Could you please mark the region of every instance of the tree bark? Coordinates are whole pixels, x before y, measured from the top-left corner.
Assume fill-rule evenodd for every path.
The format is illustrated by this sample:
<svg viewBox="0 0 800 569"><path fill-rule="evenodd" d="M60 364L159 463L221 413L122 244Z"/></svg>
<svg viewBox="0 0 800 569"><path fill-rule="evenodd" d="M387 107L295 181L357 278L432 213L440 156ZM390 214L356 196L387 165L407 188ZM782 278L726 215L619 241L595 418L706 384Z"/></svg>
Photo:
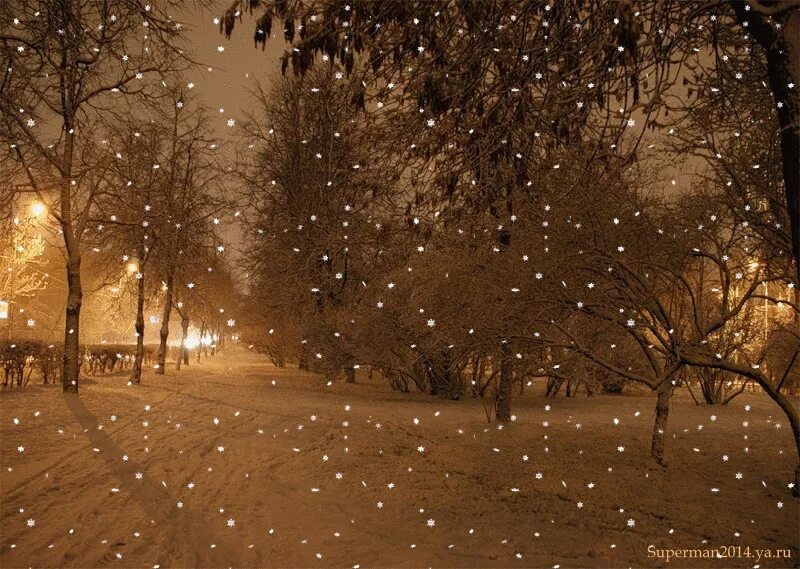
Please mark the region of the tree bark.
<svg viewBox="0 0 800 569"><path fill-rule="evenodd" d="M132 369L131 382L138 384L141 380L142 364L144 353L144 301L145 291L144 274L141 272L137 285L137 310L135 327L136 333L136 350Z"/></svg>
<svg viewBox="0 0 800 569"><path fill-rule="evenodd" d="M655 411L655 418L652 435L651 450L651 455L659 465L666 466L666 462L664 456L664 449L670 404L673 388L672 382L668 379L662 381L657 390L657 399Z"/></svg>
<svg viewBox="0 0 800 569"><path fill-rule="evenodd" d="M355 369L352 365L345 367L345 377L346 383L352 383L352 384L356 383L356 376Z"/></svg>
<svg viewBox="0 0 800 569"><path fill-rule="evenodd" d="M165 367L167 352L167 343L169 332L169 324L172 306L173 289L174 281L174 269L170 269L167 274L166 289L164 296L164 303L160 333L160 343L157 358L156 373L161 374L165 374Z"/></svg>
<svg viewBox="0 0 800 569"><path fill-rule="evenodd" d="M62 98L62 109L64 142L59 193L60 199L61 228L67 255L67 273L68 293L65 320L65 336L62 375L63 392L77 394L79 387L79 378L81 358L79 338L80 322L80 313L82 302L80 235L73 223L72 200L72 175L74 144L74 129L71 93L65 95L64 90L68 90L72 85L73 76L61 78ZM62 52L62 69L66 69L68 57L65 48ZM67 20L66 13L63 21Z"/></svg>
<svg viewBox="0 0 800 569"><path fill-rule="evenodd" d="M781 133L782 171L784 180L789 221L792 240L792 251L795 261L796 275L800 281L800 165L800 124L798 124L798 94L800 77L793 77L789 70L788 58L793 56L796 60L800 55L795 47L794 54L787 53L787 42L783 42L784 50L767 49L768 74L775 100L783 104L777 110ZM790 82L795 82L795 87L792 91L787 87ZM800 26L794 25L794 33L800 33ZM796 16L792 19L797 20L800 16Z"/></svg>
<svg viewBox="0 0 800 569"><path fill-rule="evenodd" d="M800 418L791 399L779 391L775 391L769 394L775 402L779 405L786 415L790 425L796 448L799 458L800 456ZM800 457L798 463L795 469L794 478L794 485L792 488L792 495L796 497L800 497Z"/></svg>
<svg viewBox="0 0 800 569"><path fill-rule="evenodd" d="M496 397L496 420L502 422L507 422L511 420L511 414L510 401L513 379L513 362L511 356L511 349L507 342L502 342L500 350L500 369L498 387Z"/></svg>
<svg viewBox="0 0 800 569"><path fill-rule="evenodd" d="M77 394L79 386L79 374L81 359L79 339L80 313L82 302L82 288L80 272L81 258L76 244L73 249L68 246L67 280L68 284L68 298L66 307L64 351L62 372L63 392Z"/></svg>
<svg viewBox="0 0 800 569"><path fill-rule="evenodd" d="M775 102L781 134L782 170L784 181L786 202L790 226L792 245L792 251L795 263L796 276L800 281L800 169L798 165L800 161L800 11L796 7L787 9L783 14L775 18L781 25L780 29L776 29L769 20L768 16L744 2L732 0L731 5L735 11L739 22L748 24L747 30L764 49L767 57L767 69L770 86Z"/></svg>
<svg viewBox="0 0 800 569"><path fill-rule="evenodd" d="M181 318L182 338L178 355L176 368L180 371L182 360L185 365L189 366L189 352L186 343L188 335L189 319L184 313Z"/></svg>

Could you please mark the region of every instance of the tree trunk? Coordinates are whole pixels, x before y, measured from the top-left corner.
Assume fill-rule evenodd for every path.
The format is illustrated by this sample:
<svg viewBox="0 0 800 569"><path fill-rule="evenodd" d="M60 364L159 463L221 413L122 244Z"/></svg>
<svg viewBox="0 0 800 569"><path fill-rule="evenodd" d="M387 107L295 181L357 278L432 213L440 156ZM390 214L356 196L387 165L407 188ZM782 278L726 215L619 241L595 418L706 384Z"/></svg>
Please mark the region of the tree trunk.
<svg viewBox="0 0 800 569"><path fill-rule="evenodd" d="M346 383L356 383L356 376L355 369L352 365L345 367L345 373Z"/></svg>
<svg viewBox="0 0 800 569"><path fill-rule="evenodd" d="M798 97L797 93L800 77L792 77L785 60L790 56L784 51L778 54L776 49L767 50L768 72L770 82L776 101L784 103L777 110L781 132L782 169L792 242L792 250L798 279L800 279L800 167L800 126L798 122ZM792 80L796 85L793 93L787 86ZM800 33L800 26L795 25L793 33ZM799 53L793 53L794 57L800 57ZM792 19L797 20L800 14Z"/></svg>
<svg viewBox="0 0 800 569"><path fill-rule="evenodd" d="M511 349L507 342L502 342L500 350L500 367L499 380L496 398L496 420L502 422L507 422L511 420L510 400L513 380L513 362L511 356Z"/></svg>
<svg viewBox="0 0 800 569"><path fill-rule="evenodd" d="M485 385L489 383L487 381L484 385L484 378L486 374L487 361L487 357L483 355L479 356L477 375L476 379L476 383L474 387L474 392L473 397L484 397Z"/></svg>
<svg viewBox="0 0 800 569"><path fill-rule="evenodd" d="M786 415L790 425L798 456L799 461L795 469L794 476L794 485L792 488L792 495L796 497L800 497L800 418L792 400L783 393L773 390L768 390L768 395L776 402Z"/></svg>
<svg viewBox="0 0 800 569"><path fill-rule="evenodd" d="M79 387L79 376L81 359L79 337L80 315L82 300L80 236L73 223L72 200L72 176L74 141L75 136L72 109L64 104L62 99L62 108L64 143L59 191L60 211L61 219L60 223L67 255L67 273L68 293L65 318L65 336L62 373L62 382L63 392L77 394ZM66 64L65 54L62 54L62 69ZM64 13L64 21L68 18Z"/></svg>
<svg viewBox="0 0 800 569"><path fill-rule="evenodd" d="M200 334L200 343L197 348L197 352L196 359L197 363L199 364L201 360L201 354L205 348L202 342L205 332L205 325L201 323ZM186 357L188 358L188 353ZM188 360L187 363L188 365Z"/></svg>
<svg viewBox="0 0 800 569"><path fill-rule="evenodd" d="M739 22L748 24L747 32L751 34L765 51L767 58L767 69L770 86L775 102L781 134L782 170L792 244L792 250L797 278L800 279L800 170L797 165L800 161L800 71L800 11L793 9L787 10L784 16L778 17L781 27L777 30L772 24L772 19L744 2L733 0L730 3L736 13Z"/></svg>
<svg viewBox="0 0 800 569"><path fill-rule="evenodd" d="M188 335L189 319L184 313L181 318L182 338L178 355L176 368L180 371L182 360L185 365L189 366L189 351L186 345Z"/></svg>
<svg viewBox="0 0 800 569"><path fill-rule="evenodd" d="M164 303L160 333L160 343L157 358L156 373L161 374L165 374L165 367L167 352L167 343L169 332L169 326L172 304L174 269L169 269L166 282L166 290L164 296Z"/></svg>
<svg viewBox="0 0 800 569"><path fill-rule="evenodd" d="M421 365L424 370L423 375L427 380L430 395L437 395L439 388L439 378L437 369L434 367L433 363L429 358L425 358Z"/></svg>
<svg viewBox="0 0 800 569"><path fill-rule="evenodd" d="M144 274L142 273L138 279L137 288L137 310L135 327L136 333L136 350L132 369L131 382L137 384L141 381L142 364L144 353L144 301L145 291ZM142 262L140 256L140 263Z"/></svg>
<svg viewBox="0 0 800 569"><path fill-rule="evenodd" d="M80 312L82 301L82 288L80 272L81 259L76 243L68 243L68 259L67 266L68 298L66 307L65 328L65 336L62 375L63 393L78 393L80 362L81 357L79 339Z"/></svg>
<svg viewBox="0 0 800 569"><path fill-rule="evenodd" d="M651 455L659 465L666 466L664 455L664 444L666 433L669 413L669 409L673 388L672 382L668 379L662 381L657 390L657 399L655 411L655 418L652 435L651 450Z"/></svg>

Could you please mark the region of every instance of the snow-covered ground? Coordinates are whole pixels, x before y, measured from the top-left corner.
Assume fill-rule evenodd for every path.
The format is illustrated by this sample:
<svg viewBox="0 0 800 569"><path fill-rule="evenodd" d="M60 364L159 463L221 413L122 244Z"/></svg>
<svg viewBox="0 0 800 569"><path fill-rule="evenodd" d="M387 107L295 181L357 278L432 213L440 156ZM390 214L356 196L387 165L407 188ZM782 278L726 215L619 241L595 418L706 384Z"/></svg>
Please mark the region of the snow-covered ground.
<svg viewBox="0 0 800 569"><path fill-rule="evenodd" d="M545 399L537 389L515 399L516 421L502 429L487 423L479 400L449 401L420 394L401 395L376 381L328 386L314 374L273 368L261 357L234 346L224 353L163 377L147 372L140 386L128 386L125 375L84 380L80 397L65 399L57 387L36 386L0 394L1 509L0 567L397 567L600 567L665 566L663 560L649 558L648 548L703 548L734 545L753 556L718 560L672 560L670 566L754 567L755 549L791 549L792 559L761 559L760 567L797 566L799 506L787 490L796 458L789 430L778 409L761 395L743 395L727 407L696 407L687 396L676 395L670 419L666 471L647 459L654 398L630 395Z"/></svg>

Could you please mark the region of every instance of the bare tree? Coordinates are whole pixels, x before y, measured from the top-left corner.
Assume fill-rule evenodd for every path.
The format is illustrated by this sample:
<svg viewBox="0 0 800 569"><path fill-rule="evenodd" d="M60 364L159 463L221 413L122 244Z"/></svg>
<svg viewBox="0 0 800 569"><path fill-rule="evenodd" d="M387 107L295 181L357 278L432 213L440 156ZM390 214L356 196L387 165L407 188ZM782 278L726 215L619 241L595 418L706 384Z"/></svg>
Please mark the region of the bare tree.
<svg viewBox="0 0 800 569"><path fill-rule="evenodd" d="M161 276L163 285L162 315L156 373L164 374L165 369L171 312L176 305L176 286L189 286L202 258L208 258L207 252L218 245L214 230L227 205L219 185L226 172L220 162L220 143L212 136L207 115L196 105L188 92L174 90L169 98L169 104L162 108L157 122L164 126L165 144L161 167L163 177L162 196L158 199L164 210L164 230L160 240L161 251L157 271Z"/></svg>
<svg viewBox="0 0 800 569"><path fill-rule="evenodd" d="M678 372L687 367L724 371L758 383L787 416L800 455L800 424L795 408L785 394L786 379L795 358L771 371L764 366L769 353L768 330L761 334L748 334L744 320L750 320L763 302L784 308L783 320L790 321L797 310L792 293L792 275L787 264L780 273L757 256L760 244L749 225L741 222L728 210L723 191L706 191L684 197L677 206L650 204L645 200L614 200L613 211L598 205L579 222L572 216L563 231L556 232L550 243L563 261L544 286L561 297L570 310L542 325L556 330L566 341L561 343L618 376L653 389L658 395L650 454L660 463L664 463L664 442L671 394L679 382ZM580 333L590 327L574 325L585 319L596 320L608 326L608 339L619 356L593 350ZM771 328L780 325L779 317L764 323ZM742 341L731 346L729 336L738 336ZM559 345L556 336L548 336L549 343Z"/></svg>
<svg viewBox="0 0 800 569"><path fill-rule="evenodd" d="M13 148L19 171L59 225L63 236L67 262L68 299L66 305L63 383L65 392L77 393L80 360L79 349L80 313L83 293L81 279L82 245L98 194L105 190L105 173L95 162L98 119L111 107L123 104L132 97L149 97L150 78L161 79L163 75L176 69L185 60L177 48L180 26L166 14L169 1L155 1L145 6L135 0L117 0L100 3L88 0L41 0L33 2L12 0L0 6L0 19L6 23L0 33L0 50L4 71L0 83L1 139Z"/></svg>
<svg viewBox="0 0 800 569"><path fill-rule="evenodd" d="M157 264L158 242L161 234L169 229L166 225L167 212L162 201L165 175L161 170L161 160L164 154L165 146L162 125L155 122L141 122L130 119L109 126L110 134L109 153L114 155L109 171L112 189L97 200L98 218L97 235L102 236L101 240L105 257L115 257L110 266L122 262L121 270L134 278L136 311L135 320L136 347L131 375L132 383L140 383L144 354L144 339L145 329L144 308L146 299L155 295L158 289L154 285L152 266Z"/></svg>
<svg viewBox="0 0 800 569"><path fill-rule="evenodd" d="M245 9L260 9L254 36L255 45L264 44L272 33L275 18L282 23L284 39L293 45L284 55L284 70L291 64L296 73L304 73L320 58L338 62L365 85L357 99L360 104L377 102L382 112L402 123L413 146L405 145L407 156L437 161L438 169L456 173L470 171L481 157L507 153L534 162L552 145L591 142L590 155L601 159L609 153L633 160L637 145L629 145L624 154L619 143L626 126L638 122L637 141L658 116L670 110L667 100L689 84L689 98L708 79L695 71L704 59L715 72L724 73L726 62L721 56L726 50L743 49L752 62L766 62L768 82L778 111L783 170L783 200L790 215L792 246L797 272L800 268L800 182L796 166L800 159L800 100L796 86L800 83L800 8L797 3L756 0L693 4L675 0L650 0L642 2L560 2L554 5L534 0L499 5L495 2L342 2L338 0L294 0L254 4L235 0L220 20L220 31L229 37ZM455 185L451 188L469 193L470 186ZM477 154L474 138L481 138Z"/></svg>

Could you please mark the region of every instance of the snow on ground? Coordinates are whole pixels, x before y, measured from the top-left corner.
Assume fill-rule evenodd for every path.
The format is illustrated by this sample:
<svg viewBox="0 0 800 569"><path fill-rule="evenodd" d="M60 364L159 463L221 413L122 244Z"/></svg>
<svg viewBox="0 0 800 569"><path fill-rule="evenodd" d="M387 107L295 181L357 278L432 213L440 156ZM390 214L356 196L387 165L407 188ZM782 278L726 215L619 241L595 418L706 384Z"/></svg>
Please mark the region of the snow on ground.
<svg viewBox="0 0 800 569"><path fill-rule="evenodd" d="M732 545L757 549L791 549L792 559L761 559L760 567L797 566L799 505L786 489L796 460L789 429L777 408L761 395L742 396L727 407L697 407L684 395L675 398L669 425L668 470L657 467L647 458L654 398L628 395L546 399L537 390L515 399L516 422L502 429L487 423L479 400L449 401L418 394L400 395L378 381L327 387L319 377L292 369L275 369L261 356L237 348L163 377L146 372L141 386L128 386L125 375L85 379L80 398L64 398L57 387L39 386L0 394L1 507L0 567L431 567L600 567L665 566L663 561L648 558L648 548L700 548ZM671 566L754 567L756 559L744 558L671 562Z"/></svg>

